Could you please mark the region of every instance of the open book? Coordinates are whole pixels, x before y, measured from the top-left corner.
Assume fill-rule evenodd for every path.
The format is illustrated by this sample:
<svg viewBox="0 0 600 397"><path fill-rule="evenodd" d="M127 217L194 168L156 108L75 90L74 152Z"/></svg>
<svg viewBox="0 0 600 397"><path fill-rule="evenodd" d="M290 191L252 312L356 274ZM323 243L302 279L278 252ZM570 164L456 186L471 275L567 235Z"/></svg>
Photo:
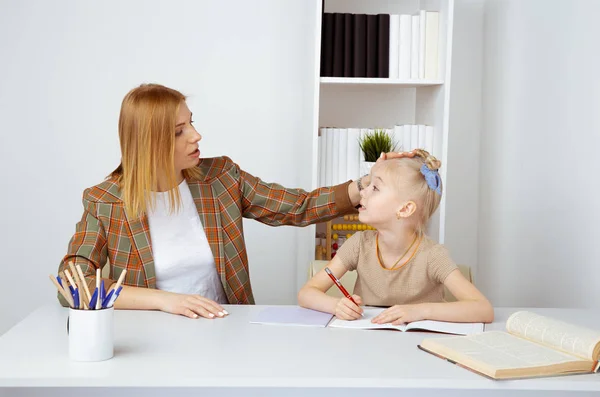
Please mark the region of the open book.
<svg viewBox="0 0 600 397"><path fill-rule="evenodd" d="M600 350L600 332L569 324L547 317L524 311L519 311L510 316L506 325L507 332L493 331L475 335L424 340L419 347L421 349L476 372L494 379L508 379L596 372Z"/></svg>
<svg viewBox="0 0 600 397"><path fill-rule="evenodd" d="M381 324L374 324L370 321L385 309L381 308L364 308L364 315L361 319L350 321L335 319L329 325L329 327L338 328L371 329L392 329L402 331L428 331L453 334L462 335L468 335L483 332L483 323L457 323L428 320L418 321L413 322L403 325Z"/></svg>

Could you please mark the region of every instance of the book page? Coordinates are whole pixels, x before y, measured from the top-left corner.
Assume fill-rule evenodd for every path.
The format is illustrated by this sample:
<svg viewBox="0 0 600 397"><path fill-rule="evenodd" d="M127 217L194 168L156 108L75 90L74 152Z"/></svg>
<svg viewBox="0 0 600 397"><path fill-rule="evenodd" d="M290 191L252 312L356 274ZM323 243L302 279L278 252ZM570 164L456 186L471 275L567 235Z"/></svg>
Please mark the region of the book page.
<svg viewBox="0 0 600 397"><path fill-rule="evenodd" d="M487 367L495 370L508 369L516 369L551 365L577 361L578 358L512 335L501 331L491 331L469 336L429 339L424 340L422 345L425 349L431 347L434 351L442 353L455 352L462 357L466 357L471 362L477 362Z"/></svg>
<svg viewBox="0 0 600 397"><path fill-rule="evenodd" d="M596 361L598 354L595 350L600 343L600 332L583 327L572 325L564 322L525 311L521 311L515 313L508 318L506 327L508 332L513 334L550 347L584 358L591 361Z"/></svg>
<svg viewBox="0 0 600 397"><path fill-rule="evenodd" d="M457 323L426 320L413 322L406 325L378 324L374 324L370 321L386 309L380 308L364 308L364 317L358 320L348 321L336 319L331 322L329 326L335 328L373 329L392 329L402 331L414 330L415 331L430 331L462 335L468 335L480 332L483 332L483 323Z"/></svg>
<svg viewBox="0 0 600 397"><path fill-rule="evenodd" d="M397 326L389 324L375 324L371 322L372 319L385 310L386 309L380 308L364 308L363 312L364 316L360 319L349 321L345 320L335 319L329 324L329 327L338 328L368 329L395 329L403 332L406 328L405 324Z"/></svg>
<svg viewBox="0 0 600 397"><path fill-rule="evenodd" d="M421 330L432 331L451 334L462 335L470 335L482 332L484 331L484 327L483 323L460 323L429 320L424 320L420 321L417 321L410 323L406 326L406 330L414 330L416 331Z"/></svg>

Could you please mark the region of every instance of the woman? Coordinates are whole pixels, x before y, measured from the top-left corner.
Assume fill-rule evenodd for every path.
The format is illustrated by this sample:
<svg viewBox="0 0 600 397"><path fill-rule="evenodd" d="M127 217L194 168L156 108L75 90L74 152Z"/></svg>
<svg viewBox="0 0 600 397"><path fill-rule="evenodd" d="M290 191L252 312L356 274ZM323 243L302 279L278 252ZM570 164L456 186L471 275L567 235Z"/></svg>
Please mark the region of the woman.
<svg viewBox="0 0 600 397"><path fill-rule="evenodd" d="M248 269L248 261L243 234L242 218L252 218L271 226L288 225L302 226L331 219L352 211L360 199L359 191L369 178L309 192L298 189L287 189L277 184L266 183L242 170L227 157L201 159L198 144L202 138L193 125L192 115L181 92L160 85L148 84L135 88L126 95L122 103L119 122L119 134L122 158L119 167L103 182L84 191L83 197L84 213L69 244L68 250L59 267L59 272L65 269L69 261L81 266L88 285L93 287L95 271L109 262L109 277L105 281L105 289L109 289L123 270L127 270L124 287L115 305L117 309L135 309L158 310L194 318L217 318L228 314L220 304L254 304ZM59 295L62 305L67 303Z"/></svg>

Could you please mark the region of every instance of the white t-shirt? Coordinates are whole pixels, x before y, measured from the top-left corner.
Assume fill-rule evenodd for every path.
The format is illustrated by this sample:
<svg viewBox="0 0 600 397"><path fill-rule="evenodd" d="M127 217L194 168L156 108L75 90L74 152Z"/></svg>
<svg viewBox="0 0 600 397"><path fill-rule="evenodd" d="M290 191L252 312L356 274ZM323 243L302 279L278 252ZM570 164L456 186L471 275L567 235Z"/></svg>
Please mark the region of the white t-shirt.
<svg viewBox="0 0 600 397"><path fill-rule="evenodd" d="M154 209L148 211L148 217L155 268L157 288L166 291L188 294L197 294L223 304L227 304L227 299L217 272L215 261L192 196L185 179L178 187L182 202L179 211L169 214L169 207L168 192L152 192L156 200L156 205Z"/></svg>

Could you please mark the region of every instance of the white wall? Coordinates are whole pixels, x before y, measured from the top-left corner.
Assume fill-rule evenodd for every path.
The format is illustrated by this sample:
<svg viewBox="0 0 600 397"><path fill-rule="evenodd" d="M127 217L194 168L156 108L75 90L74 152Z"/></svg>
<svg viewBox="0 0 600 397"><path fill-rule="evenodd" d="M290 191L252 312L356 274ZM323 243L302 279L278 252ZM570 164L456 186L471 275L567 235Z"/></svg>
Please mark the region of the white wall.
<svg viewBox="0 0 600 397"><path fill-rule="evenodd" d="M158 82L180 90L190 96L189 104L204 139L201 143L202 156L228 155L254 175L292 187L305 185L310 179L310 167L299 167L311 154L314 56L313 27L303 27L304 23L314 24L317 1L291 0L231 1L106 1L100 2L24 0L20 1L0 1L0 103L0 166L2 177L0 248L2 252L2 276L0 280L0 334L40 304L55 300L55 292L47 277L55 272L82 211L81 194L84 188L100 182L119 162L117 124L120 102L128 90L143 82ZM297 272L296 253L296 232L292 227L272 228L251 221L244 224L253 286L258 303L291 303L295 301Z"/></svg>
<svg viewBox="0 0 600 397"><path fill-rule="evenodd" d="M596 307L600 281L600 251L599 236L600 214L597 152L600 145L600 78L600 55L595 38L600 36L600 27L597 16L600 12L600 2L593 0L488 0L485 9L483 104L484 112L481 148L479 231L479 283L495 305L516 305L570 307Z"/></svg>

